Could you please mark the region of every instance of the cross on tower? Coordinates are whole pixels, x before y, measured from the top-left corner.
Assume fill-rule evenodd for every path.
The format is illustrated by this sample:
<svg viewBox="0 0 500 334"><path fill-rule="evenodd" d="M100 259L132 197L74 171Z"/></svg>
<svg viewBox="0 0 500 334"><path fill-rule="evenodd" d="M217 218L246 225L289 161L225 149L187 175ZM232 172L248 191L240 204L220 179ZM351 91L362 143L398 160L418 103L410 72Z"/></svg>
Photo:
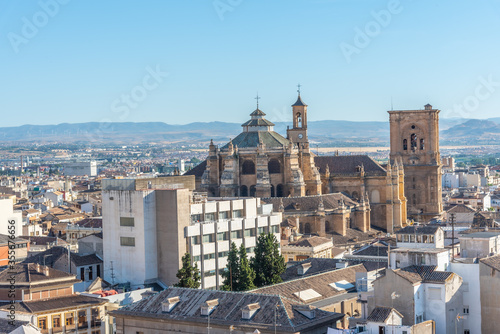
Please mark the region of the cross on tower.
<svg viewBox="0 0 500 334"><path fill-rule="evenodd" d="M301 86L300 83L297 85L298 89L297 91L300 96L300 90Z"/></svg>
<svg viewBox="0 0 500 334"><path fill-rule="evenodd" d="M258 94L257 92L257 96L255 98L257 102L257 110L259 107L259 99L261 99Z"/></svg>

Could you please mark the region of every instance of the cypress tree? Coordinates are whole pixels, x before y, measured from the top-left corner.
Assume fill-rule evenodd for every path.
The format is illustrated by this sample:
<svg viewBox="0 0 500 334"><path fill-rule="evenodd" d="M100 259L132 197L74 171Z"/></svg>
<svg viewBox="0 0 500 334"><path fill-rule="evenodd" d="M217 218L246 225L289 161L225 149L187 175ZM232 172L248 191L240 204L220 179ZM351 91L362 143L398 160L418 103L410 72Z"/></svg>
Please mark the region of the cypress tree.
<svg viewBox="0 0 500 334"><path fill-rule="evenodd" d="M246 249L242 243L239 250L240 266L240 278L238 284L238 291L245 291L255 289L254 281L255 279L255 273L253 269L250 264L250 262L248 259Z"/></svg>
<svg viewBox="0 0 500 334"><path fill-rule="evenodd" d="M240 261L237 247L234 242L232 242L228 256L228 261L226 266L226 270L220 273L224 280L222 289L228 291L238 291L238 285L240 274Z"/></svg>
<svg viewBox="0 0 500 334"><path fill-rule="evenodd" d="M281 275L286 269L285 261L279 250L279 244L274 234L270 233L265 234L261 234L258 239L255 249L255 256L252 260L252 267L255 273L255 286L260 287L270 285L282 282Z"/></svg>
<svg viewBox="0 0 500 334"><path fill-rule="evenodd" d="M182 267L178 271L176 276L179 280L177 284L173 285L177 287L194 288L199 288L201 284L201 276L196 264L193 267L191 264L191 257L189 253L186 253L182 258Z"/></svg>

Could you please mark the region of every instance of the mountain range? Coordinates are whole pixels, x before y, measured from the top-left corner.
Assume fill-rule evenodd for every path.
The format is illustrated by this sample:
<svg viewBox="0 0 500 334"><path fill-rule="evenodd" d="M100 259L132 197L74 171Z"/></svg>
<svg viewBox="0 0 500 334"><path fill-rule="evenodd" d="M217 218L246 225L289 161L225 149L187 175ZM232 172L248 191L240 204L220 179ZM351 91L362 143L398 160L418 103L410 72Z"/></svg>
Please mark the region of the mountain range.
<svg viewBox="0 0 500 334"><path fill-rule="evenodd" d="M237 123L219 122L196 122L183 125L175 125L158 122L150 122L136 123L132 122L114 123L106 123L90 122L88 123L65 123L54 125L25 125L14 127L0 127L0 142L74 142L123 143L129 144L154 142L171 143L202 143L212 139L219 142L225 142L230 138L237 136L242 130L241 125ZM312 142L326 145L331 144L340 145L344 143L349 146L356 145L381 145L389 143L389 123L377 121L344 121L327 120L309 122L309 137ZM485 120L453 118L455 119L440 119L441 140L457 143L475 143L500 139L500 118L493 118ZM285 136L288 122L276 122L275 131Z"/></svg>

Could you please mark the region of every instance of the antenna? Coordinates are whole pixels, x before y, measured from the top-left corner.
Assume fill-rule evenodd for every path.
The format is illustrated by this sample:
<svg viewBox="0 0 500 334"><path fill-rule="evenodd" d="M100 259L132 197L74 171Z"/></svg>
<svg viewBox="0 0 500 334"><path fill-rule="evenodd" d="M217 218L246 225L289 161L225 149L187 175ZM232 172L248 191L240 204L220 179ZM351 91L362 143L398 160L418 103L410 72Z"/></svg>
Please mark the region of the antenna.
<svg viewBox="0 0 500 334"><path fill-rule="evenodd" d="M112 281L112 285L116 284L115 283L115 277L113 265L113 261L110 261L111 265L110 269L111 273L110 278L111 276Z"/></svg>

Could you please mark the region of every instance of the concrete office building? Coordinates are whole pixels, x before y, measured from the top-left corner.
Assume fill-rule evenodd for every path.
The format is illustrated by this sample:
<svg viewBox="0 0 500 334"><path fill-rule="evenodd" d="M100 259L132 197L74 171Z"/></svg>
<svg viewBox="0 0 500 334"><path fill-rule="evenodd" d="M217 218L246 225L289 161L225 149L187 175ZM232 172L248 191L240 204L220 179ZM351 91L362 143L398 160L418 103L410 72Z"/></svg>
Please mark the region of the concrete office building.
<svg viewBox="0 0 500 334"><path fill-rule="evenodd" d="M202 288L209 289L222 287L221 271L226 267L228 251L232 241L239 247L243 243L251 257L258 237L261 233L270 232L274 233L279 241L279 225L281 221L281 213L274 213L271 205L261 204L258 198L207 199L203 194L194 193L194 176L177 176L162 178L129 180L103 180L103 229L104 279L113 283L130 283L131 288L153 284L168 286L177 282L176 274L182 263L182 256L188 251L200 270L202 279Z"/></svg>

